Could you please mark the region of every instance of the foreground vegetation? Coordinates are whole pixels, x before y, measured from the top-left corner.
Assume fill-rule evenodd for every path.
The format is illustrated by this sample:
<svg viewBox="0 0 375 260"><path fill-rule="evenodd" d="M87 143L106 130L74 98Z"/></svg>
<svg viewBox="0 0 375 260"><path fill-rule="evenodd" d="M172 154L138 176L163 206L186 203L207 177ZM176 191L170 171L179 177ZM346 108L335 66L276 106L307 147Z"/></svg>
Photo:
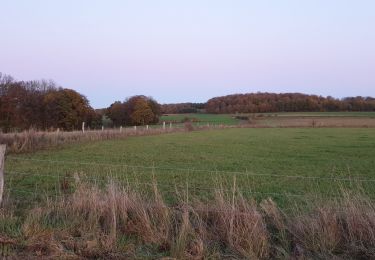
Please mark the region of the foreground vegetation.
<svg viewBox="0 0 375 260"><path fill-rule="evenodd" d="M83 183L77 178L75 184L75 191L71 194L43 201L33 208L25 211L23 217L16 216L12 209L13 200L8 200L6 205L0 211L1 242L4 256L24 258L52 258L77 259L81 258L130 259L159 258L169 256L179 259L225 258L230 259L299 259L314 258L325 259L338 257L342 258L367 259L375 257L375 204L365 197L344 192L336 200L309 202L309 209L296 207L290 212L286 212L279 208L273 200L269 198L258 203L254 200L245 198L238 189L235 180L230 192L217 187L209 204L187 193L175 193L179 201L172 206L168 206L159 192L157 184L152 184L152 196L128 186L122 187L111 181L103 188Z"/></svg>

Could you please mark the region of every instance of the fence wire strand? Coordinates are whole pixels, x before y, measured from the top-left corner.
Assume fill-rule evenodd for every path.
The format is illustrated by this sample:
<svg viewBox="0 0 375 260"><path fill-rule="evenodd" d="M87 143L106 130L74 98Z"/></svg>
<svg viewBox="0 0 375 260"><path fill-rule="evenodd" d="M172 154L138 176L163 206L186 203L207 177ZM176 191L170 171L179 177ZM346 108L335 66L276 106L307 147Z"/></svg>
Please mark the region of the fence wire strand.
<svg viewBox="0 0 375 260"><path fill-rule="evenodd" d="M149 166L134 165L124 164L113 164L105 163L89 162L62 160L48 160L28 158L7 157L7 159L13 160L30 161L42 162L46 163L67 164L72 164L94 166L120 167L134 168L154 170L178 171L195 172L201 172L223 174L244 175L248 176L271 177L296 179L317 180L337 181L350 182L375 182L375 178L362 178L357 176L341 177L306 176L302 175L295 175L273 174L269 174L249 172L233 171L227 171L211 169L178 168L171 167Z"/></svg>

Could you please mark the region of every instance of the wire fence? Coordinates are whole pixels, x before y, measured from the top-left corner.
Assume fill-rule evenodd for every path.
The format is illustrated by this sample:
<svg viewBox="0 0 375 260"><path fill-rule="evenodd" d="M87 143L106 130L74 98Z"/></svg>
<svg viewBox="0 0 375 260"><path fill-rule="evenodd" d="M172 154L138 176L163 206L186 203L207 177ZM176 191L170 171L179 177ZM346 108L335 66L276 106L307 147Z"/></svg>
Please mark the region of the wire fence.
<svg viewBox="0 0 375 260"><path fill-rule="evenodd" d="M365 178L361 176L319 176L291 175L234 171L228 171L213 169L202 169L139 165L134 165L119 163L107 163L80 161L39 159L8 156L6 160L8 166L5 171L5 178L6 182L5 189L11 197L26 194L33 198L40 196L51 196L55 197L64 196L74 190L74 184L79 180L103 186L111 180L115 180L119 185L133 188L143 192L151 191L156 184L160 192L170 197L179 193L187 193L199 197L212 197L216 192L233 193L233 179L237 179L236 194L263 199L269 197L280 201L295 200L302 202L306 200L315 200L322 197L334 199L341 196L342 189L357 190L375 199L373 185L375 178ZM82 168L76 168L77 165L86 167ZM21 165L26 162L26 166Z"/></svg>
<svg viewBox="0 0 375 260"><path fill-rule="evenodd" d="M365 178L362 176L356 176L351 175L347 177L323 176L316 176L294 175L275 174L263 173L257 173L246 171L247 172L235 171L228 171L213 169L205 169L183 168L175 167L151 166L147 166L137 165L109 163L87 162L78 161L60 160L50 160L29 158L7 157L8 160L13 160L30 161L47 163L52 164L73 164L77 165L98 166L119 167L136 168L140 169L157 170L175 171L177 172L181 171L190 172L213 173L222 174L239 175L252 176L265 177L286 178L290 178L312 180L341 181L339 182L375 182L375 178Z"/></svg>

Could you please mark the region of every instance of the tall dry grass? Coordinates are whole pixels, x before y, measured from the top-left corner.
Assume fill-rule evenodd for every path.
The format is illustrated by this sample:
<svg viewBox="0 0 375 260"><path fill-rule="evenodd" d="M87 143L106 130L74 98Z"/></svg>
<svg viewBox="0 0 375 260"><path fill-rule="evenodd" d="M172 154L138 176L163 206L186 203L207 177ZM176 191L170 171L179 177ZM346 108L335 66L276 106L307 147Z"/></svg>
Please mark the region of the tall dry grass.
<svg viewBox="0 0 375 260"><path fill-rule="evenodd" d="M167 205L155 184L152 190L152 195L147 195L142 191L136 191L129 187L121 187L110 181L104 189L91 184L83 183L78 180L74 193L52 200L48 200L28 211L22 221L20 233L16 233L13 238L15 256L19 256L80 259L85 258L118 259L151 258L171 257L175 259L287 259L368 259L375 258L375 206L372 201L361 195L355 195L343 192L342 197L331 201L317 201L308 209L299 207L290 212L284 212L271 198L259 202L244 197L234 187L231 193L218 188L212 201L208 203L185 194L173 205ZM0 223L12 215L0 214Z"/></svg>
<svg viewBox="0 0 375 260"><path fill-rule="evenodd" d="M130 136L156 135L159 134L185 131L184 128L163 129L157 128L150 128L146 130L145 128L138 128L137 130L131 129L124 129L121 131L118 129L113 129L101 131L85 131L84 133L81 131L76 131L68 132L60 131L50 132L30 130L17 133L0 133L0 144L7 144L7 151L11 153L32 152L39 150L63 145L90 141L105 140L126 138Z"/></svg>
<svg viewBox="0 0 375 260"><path fill-rule="evenodd" d="M108 129L103 131L99 130L92 130L83 132L81 131L70 131L72 132L58 131L51 132L43 131L37 131L32 129L27 131L10 133L0 133L0 144L7 144L7 153L14 153L33 152L44 149L69 144L86 142L91 141L117 139L122 139L131 136L135 136L156 135L170 133L212 129L230 127L222 125L218 126L194 126L190 124L187 124L182 127L167 128L151 128L139 127L136 129L123 128L121 132L119 129Z"/></svg>

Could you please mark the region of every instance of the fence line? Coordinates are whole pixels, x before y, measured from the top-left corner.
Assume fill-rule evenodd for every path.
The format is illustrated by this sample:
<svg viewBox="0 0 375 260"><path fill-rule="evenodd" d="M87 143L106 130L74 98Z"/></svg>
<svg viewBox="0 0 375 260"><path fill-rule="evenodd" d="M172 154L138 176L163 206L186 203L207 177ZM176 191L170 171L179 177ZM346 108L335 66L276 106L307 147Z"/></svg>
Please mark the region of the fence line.
<svg viewBox="0 0 375 260"><path fill-rule="evenodd" d="M162 191L176 191L176 189L184 189L194 191L194 190L205 191L212 191L210 192L222 191L227 193L231 193L234 191L230 189L226 189L221 186L217 188L205 187L197 186L196 187L197 183L187 183L187 186L182 183L172 183L168 184L155 182L148 182L130 181L124 178L123 180L125 184L129 185L130 184L142 186L143 185L160 187L164 187ZM306 194L283 192L285 193L255 191L251 188L241 187L237 187L237 193L242 194L265 195L270 195L277 197L294 197L306 199L315 199L319 197L318 194L308 193L304 193ZM46 177L54 177L59 180L70 179L77 179L73 176L67 176L42 174L38 174L17 172L9 172L8 170L7 174L18 174L39 176ZM85 176L79 176L77 177L83 180L87 180L98 181L98 178L94 178ZM335 194L325 194L331 198L339 198L337 193ZM31 192L30 193L34 194L37 192ZM112 176L106 176L107 178ZM8 189L11 190L16 190L14 189ZM168 188L167 190L164 188Z"/></svg>
<svg viewBox="0 0 375 260"><path fill-rule="evenodd" d="M281 178L290 178L314 180L327 180L334 181L357 182L375 182L375 178L361 178L357 176L343 177L334 177L312 176L294 175L272 174L268 174L249 172L230 171L203 169L196 169L167 167L153 166L142 166L138 165L118 164L100 163L92 162L83 162L60 160L48 160L28 158L19 158L10 156L6 158L12 160L31 161L51 163L70 164L98 166L107 166L120 167L135 168L155 170L157 169L162 170L178 171L199 172L205 172L216 173L241 175L252 176L274 177Z"/></svg>
<svg viewBox="0 0 375 260"><path fill-rule="evenodd" d="M4 182L4 166L5 160L6 145L4 145L0 144L0 206L1 206L3 198Z"/></svg>
<svg viewBox="0 0 375 260"><path fill-rule="evenodd" d="M125 184L145 185L152 186L156 185L158 187L170 187L181 188L185 188L189 189L189 187L182 184L173 183L167 184L160 183L156 182L154 183L150 182L146 182L130 181L124 179ZM241 193L260 194L278 195L303 197L307 195L305 194L298 194L286 193L264 192L260 192L244 190L240 190L237 192ZM18 174L39 176L46 177L56 177L59 179L76 179L76 177L72 176L51 175L45 174L21 173L23 172L6 172L6 174ZM210 191L215 191L219 190L217 188L201 187L195 186L196 183L187 183L192 185L194 186L190 186L190 187L193 191L194 189ZM82 177L83 180L91 180L96 181L99 179L85 176L78 176L78 178ZM232 190L219 188L220 191L228 192L232 192ZM110 176L105 176L108 177L112 177Z"/></svg>
<svg viewBox="0 0 375 260"><path fill-rule="evenodd" d="M267 192L247 191L243 191L241 190L236 192L236 193L243 194L264 195L279 197L291 197L295 198L295 197L303 199L313 199L318 197L316 196L310 196L306 194L297 194L285 193ZM10 192L14 191L23 193L34 194L34 195L39 193L36 191L22 190L16 189L8 188L4 190ZM129 184L146 185L152 186L155 184L149 183L138 183L128 182ZM211 191L216 191L213 189L209 189L194 187L195 188L191 188L191 190L198 189L198 190ZM177 191L174 189L172 189L172 187L168 185L164 185L165 187L169 187L171 189L167 190L163 190L160 192L168 192ZM231 190L226 189L222 190L219 190L230 193L234 192ZM48 190L42 190L41 194L47 194ZM55 189L50 189L51 192L55 191ZM62 196L65 194L61 193L63 194L61 194L57 196ZM157 184L156 184L157 187L162 186ZM336 197L329 197L332 198L338 198ZM189 190L188 188L187 191ZM51 195L54 196L56 195Z"/></svg>
<svg viewBox="0 0 375 260"><path fill-rule="evenodd" d="M197 205L197 207L191 206L187 206L183 204L177 206L167 205L163 205L155 203L151 203L143 202L142 204L149 208L164 209L170 210L178 213L182 213L186 212L188 213L192 212L213 213L231 213L237 215L249 216L253 216L254 213L245 212L238 209L238 205L236 204L234 210L233 208L226 210L212 208L207 204ZM283 212L289 210L293 210L304 207L295 203L294 206L282 207L278 207L279 212ZM35 192L20 190L12 190L15 191L35 195ZM61 194L59 195L55 194L50 197L61 198L65 196L70 194ZM257 206L252 206L250 210L258 210L262 207L258 204ZM343 214L348 213L344 209L339 211L335 211ZM249 208L246 209L249 210ZM232 206L234 205L229 205Z"/></svg>
<svg viewBox="0 0 375 260"><path fill-rule="evenodd" d="M253 213L249 213L241 211L242 210L234 209L222 210L214 209L206 207L203 210L203 207L194 208L190 206L188 207L182 204L181 206L170 206L153 203L145 203L141 204L144 205L149 208L164 209L175 211L175 212L180 213L187 211L188 212L193 212L193 211L197 212L201 212L205 213L206 212L227 213L229 212L238 215L253 215ZM30 191L18 190L12 190L23 193L31 194L35 195L35 193ZM54 198L63 197L65 194L57 196L53 195ZM286 208L282 208L285 209L295 209L292 207L288 207ZM260 207L254 207L254 209L258 209ZM281 211L280 207L279 210Z"/></svg>

